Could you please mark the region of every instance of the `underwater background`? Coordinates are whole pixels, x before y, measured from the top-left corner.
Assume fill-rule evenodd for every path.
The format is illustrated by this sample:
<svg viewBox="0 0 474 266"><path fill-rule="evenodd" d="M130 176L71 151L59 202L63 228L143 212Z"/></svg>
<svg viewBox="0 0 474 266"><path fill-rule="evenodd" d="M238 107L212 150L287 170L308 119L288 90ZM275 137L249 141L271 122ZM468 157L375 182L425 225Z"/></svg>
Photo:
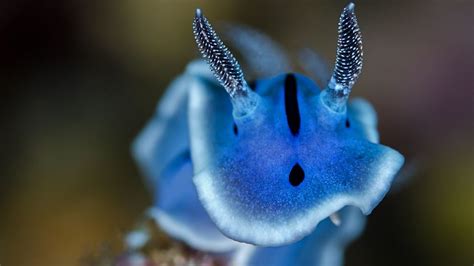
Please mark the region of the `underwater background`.
<svg viewBox="0 0 474 266"><path fill-rule="evenodd" d="M189 61L199 56L193 37L191 26L196 6L203 9L219 31L219 23L234 22L251 26L269 35L296 57L298 50L308 47L317 51L332 66L335 54L339 11L348 3L344 1L203 1L140 0L65 1L2 0L0 4L0 76L2 129L0 135L2 142L0 166L0 265L91 265L91 258L120 255L123 235L132 228L152 199L130 154L130 144L152 114L157 101L173 78L183 71ZM364 69L352 95L367 98L378 111L381 142L400 151L407 158L407 166L387 196L369 217L365 231L346 251L346 265L471 265L474 261L474 138L474 1L466 0L445 1L435 0L415 1L355 1L357 15L364 42Z"/></svg>

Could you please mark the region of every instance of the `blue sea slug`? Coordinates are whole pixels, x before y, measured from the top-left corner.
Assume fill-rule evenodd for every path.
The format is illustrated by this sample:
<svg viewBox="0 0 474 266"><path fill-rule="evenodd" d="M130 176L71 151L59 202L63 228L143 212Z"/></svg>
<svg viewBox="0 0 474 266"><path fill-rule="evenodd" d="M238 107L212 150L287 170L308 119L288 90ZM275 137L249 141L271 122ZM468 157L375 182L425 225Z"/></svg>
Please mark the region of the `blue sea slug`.
<svg viewBox="0 0 474 266"><path fill-rule="evenodd" d="M133 153L155 195L155 206L149 211L160 226L171 235L200 250L219 252L236 250L240 261L260 261L260 254L269 254L281 248L284 255L298 253L299 247L315 244L320 252L324 252L324 243L349 242L357 233L343 237L336 227L328 222L331 218L336 224L339 217L342 221L341 232L351 224L356 224L351 232L360 232L365 219L358 209L367 215L373 210L386 194L396 174L403 165L404 159L400 153L379 143L376 114L371 105L363 99L348 99L362 68L362 39L352 3L344 8L339 21L336 61L332 75L327 86L320 88L311 78L295 73L285 73L248 82L238 62L213 29L201 10L196 11L193 27L196 42L204 59L191 62L185 72L172 83L159 103L156 113L134 143ZM309 255L303 261L317 261Z"/></svg>

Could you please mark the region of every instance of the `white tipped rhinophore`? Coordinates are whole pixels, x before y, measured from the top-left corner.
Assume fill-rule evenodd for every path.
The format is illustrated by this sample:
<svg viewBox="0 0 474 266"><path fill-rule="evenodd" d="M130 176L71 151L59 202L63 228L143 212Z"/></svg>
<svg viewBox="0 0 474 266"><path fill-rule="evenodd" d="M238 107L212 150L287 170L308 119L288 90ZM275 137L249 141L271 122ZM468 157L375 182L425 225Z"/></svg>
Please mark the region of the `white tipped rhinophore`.
<svg viewBox="0 0 474 266"><path fill-rule="evenodd" d="M197 9L195 15L193 26L193 30L196 42L202 55L207 61L216 78L229 94L231 97L234 107L235 115L242 116L249 113L254 110L258 102L258 96L251 91L244 78L240 65L232 54L218 36L200 9Z"/></svg>
<svg viewBox="0 0 474 266"><path fill-rule="evenodd" d="M362 38L359 26L355 14L354 9L355 5L351 3L345 7L340 17L338 27L338 37L337 52L335 66L332 76L326 89L323 95L323 100L328 107L337 112L344 111L346 106L346 103L352 88L360 74L362 69L363 58L362 43Z"/></svg>

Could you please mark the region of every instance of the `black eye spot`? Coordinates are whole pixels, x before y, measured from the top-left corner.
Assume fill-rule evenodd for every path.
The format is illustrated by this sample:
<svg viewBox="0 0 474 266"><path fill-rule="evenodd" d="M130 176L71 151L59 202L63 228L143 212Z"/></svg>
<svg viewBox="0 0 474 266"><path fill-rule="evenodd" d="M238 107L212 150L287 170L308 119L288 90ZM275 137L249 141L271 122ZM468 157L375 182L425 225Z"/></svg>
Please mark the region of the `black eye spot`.
<svg viewBox="0 0 474 266"><path fill-rule="evenodd" d="M235 125L235 121L233 125L233 129L234 135L236 135L237 137L238 133L238 128L236 124Z"/></svg>
<svg viewBox="0 0 474 266"><path fill-rule="evenodd" d="M291 185L296 187L297 186L301 184L303 182L305 174L303 170L299 164L297 163L296 163L290 172L289 177L289 181Z"/></svg>
<svg viewBox="0 0 474 266"><path fill-rule="evenodd" d="M346 119L345 124L346 128L350 128L350 123L349 119Z"/></svg>

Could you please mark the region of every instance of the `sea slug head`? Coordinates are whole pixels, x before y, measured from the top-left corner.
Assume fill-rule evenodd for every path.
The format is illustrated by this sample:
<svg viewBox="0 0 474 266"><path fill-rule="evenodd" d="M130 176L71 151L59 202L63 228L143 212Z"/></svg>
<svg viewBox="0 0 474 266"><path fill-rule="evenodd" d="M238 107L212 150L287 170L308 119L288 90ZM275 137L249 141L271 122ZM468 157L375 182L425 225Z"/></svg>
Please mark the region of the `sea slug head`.
<svg viewBox="0 0 474 266"><path fill-rule="evenodd" d="M336 62L333 74L328 86L321 91L314 82L302 75L289 73L266 79L261 79L252 84L247 82L237 61L215 32L201 10L196 11L193 27L196 41L203 56L207 61L218 82L198 83L191 89L189 99L189 118L191 153L194 166L194 182L201 202L219 229L227 236L237 241L264 246L277 246L292 243L311 233L319 222L347 205L357 206L367 215L379 203L390 187L391 182L403 163L403 156L393 149L379 144L366 134L363 115L352 113L348 98L362 68L362 42L360 30L354 12L354 3L345 7L340 17Z"/></svg>

